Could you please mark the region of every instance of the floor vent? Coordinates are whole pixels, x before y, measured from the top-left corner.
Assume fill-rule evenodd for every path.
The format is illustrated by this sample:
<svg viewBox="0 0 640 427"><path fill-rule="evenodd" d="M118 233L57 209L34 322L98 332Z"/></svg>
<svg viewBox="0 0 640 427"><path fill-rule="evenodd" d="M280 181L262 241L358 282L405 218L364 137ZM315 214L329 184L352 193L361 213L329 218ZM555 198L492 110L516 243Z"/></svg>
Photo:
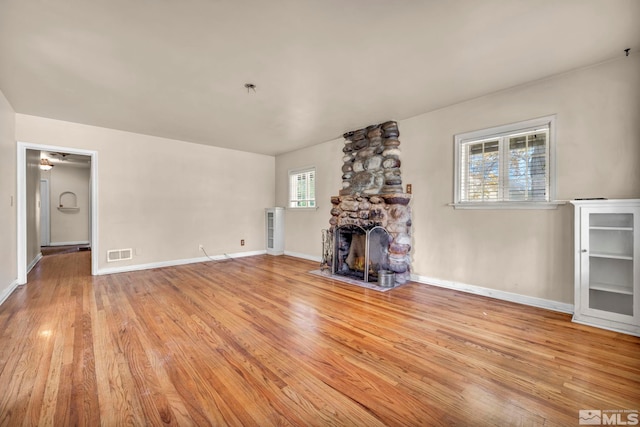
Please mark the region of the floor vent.
<svg viewBox="0 0 640 427"><path fill-rule="evenodd" d="M107 251L107 262L114 262L119 261L128 260L132 259L132 249L130 248L131 249L127 249L111 250Z"/></svg>

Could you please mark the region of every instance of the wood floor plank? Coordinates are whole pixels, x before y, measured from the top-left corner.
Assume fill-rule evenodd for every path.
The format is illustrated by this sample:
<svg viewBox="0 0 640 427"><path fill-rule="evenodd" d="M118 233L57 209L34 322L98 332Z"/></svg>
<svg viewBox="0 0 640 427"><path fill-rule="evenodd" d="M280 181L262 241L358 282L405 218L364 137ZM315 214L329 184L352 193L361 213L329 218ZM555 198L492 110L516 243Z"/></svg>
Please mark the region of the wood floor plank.
<svg viewBox="0 0 640 427"><path fill-rule="evenodd" d="M66 316L68 315L64 309L64 305L61 304L58 323L52 330L56 332L53 337L54 341L49 370L42 372L47 375L43 398L42 408L40 412L38 421L36 424L40 426L53 426L55 418L56 404L60 387L61 377L64 365L63 360L65 335L63 326L67 321Z"/></svg>
<svg viewBox="0 0 640 427"><path fill-rule="evenodd" d="M558 426L577 425L579 409L640 410L640 338L572 323L569 315L413 283L382 293L309 274L318 264L284 256L262 256L94 277L89 275L90 253L80 252L44 257L29 275L29 284L16 290L0 308L0 425L244 425L277 426L487 425Z"/></svg>

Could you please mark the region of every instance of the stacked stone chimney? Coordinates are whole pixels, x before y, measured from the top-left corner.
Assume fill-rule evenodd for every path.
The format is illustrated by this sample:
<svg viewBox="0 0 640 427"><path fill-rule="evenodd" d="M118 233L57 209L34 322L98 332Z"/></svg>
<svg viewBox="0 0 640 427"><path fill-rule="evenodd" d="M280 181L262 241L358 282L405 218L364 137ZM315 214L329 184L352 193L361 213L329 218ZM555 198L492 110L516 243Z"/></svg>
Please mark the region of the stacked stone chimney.
<svg viewBox="0 0 640 427"><path fill-rule="evenodd" d="M350 132L344 134L345 141L342 172L343 187L339 194L341 195L395 193L402 193L402 182L400 166L399 132L396 122L390 121L379 125L375 125L362 129Z"/></svg>

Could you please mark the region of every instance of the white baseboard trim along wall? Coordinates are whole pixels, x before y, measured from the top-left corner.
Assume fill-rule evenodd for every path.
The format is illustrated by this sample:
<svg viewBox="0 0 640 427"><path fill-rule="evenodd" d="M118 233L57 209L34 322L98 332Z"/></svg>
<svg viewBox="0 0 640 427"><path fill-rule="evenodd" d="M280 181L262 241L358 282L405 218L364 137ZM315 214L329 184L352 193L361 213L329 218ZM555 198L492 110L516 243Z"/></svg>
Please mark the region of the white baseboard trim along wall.
<svg viewBox="0 0 640 427"><path fill-rule="evenodd" d="M51 242L50 241L49 246L53 247L56 246L63 246L82 245L87 245L91 242L87 241L72 241L70 242Z"/></svg>
<svg viewBox="0 0 640 427"><path fill-rule="evenodd" d="M27 269L27 275L43 257L42 253L40 251L33 260L28 264Z"/></svg>
<svg viewBox="0 0 640 427"><path fill-rule="evenodd" d="M423 284L436 286L460 291L464 292L493 298L522 304L570 314L573 314L574 310L573 304L564 303L560 302L493 289L467 284L412 274L412 280Z"/></svg>
<svg viewBox="0 0 640 427"><path fill-rule="evenodd" d="M319 256L315 256L297 252L287 251L285 249L284 254L285 255L312 261L317 261L319 264L321 261L321 257Z"/></svg>
<svg viewBox="0 0 640 427"><path fill-rule="evenodd" d="M217 255L209 257L202 257L187 259L175 260L145 264L131 265L119 267L114 267L99 269L97 275L105 275L117 273L137 271L165 267L182 265L194 263L217 261L228 259L245 257L265 254L267 250L262 250L258 251L254 251L233 253L229 254Z"/></svg>
<svg viewBox="0 0 640 427"><path fill-rule="evenodd" d="M0 305L4 303L5 301L12 293L18 286L18 281L14 280L2 294L0 294Z"/></svg>

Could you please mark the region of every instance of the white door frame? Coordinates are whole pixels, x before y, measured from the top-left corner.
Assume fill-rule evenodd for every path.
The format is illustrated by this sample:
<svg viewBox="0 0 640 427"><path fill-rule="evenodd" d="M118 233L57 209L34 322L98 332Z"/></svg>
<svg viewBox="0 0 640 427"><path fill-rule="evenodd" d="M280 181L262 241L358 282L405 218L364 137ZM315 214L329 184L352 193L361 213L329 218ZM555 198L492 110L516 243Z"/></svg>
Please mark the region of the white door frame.
<svg viewBox="0 0 640 427"><path fill-rule="evenodd" d="M40 242L40 246L49 246L51 238L50 235L50 226L51 222L50 217L50 193L49 180L45 178L40 178L40 192L41 196L40 198L41 202L40 209L40 233L41 237Z"/></svg>
<svg viewBox="0 0 640 427"><path fill-rule="evenodd" d="M27 248L26 191L26 151L29 149L33 150L61 152L89 156L91 157L90 174L90 219L91 223L90 232L91 256L91 275L98 275L98 256L99 252L98 239L98 151L22 142L18 141L17 146L17 241L17 276L18 284L23 286L27 281L27 258L26 254Z"/></svg>

